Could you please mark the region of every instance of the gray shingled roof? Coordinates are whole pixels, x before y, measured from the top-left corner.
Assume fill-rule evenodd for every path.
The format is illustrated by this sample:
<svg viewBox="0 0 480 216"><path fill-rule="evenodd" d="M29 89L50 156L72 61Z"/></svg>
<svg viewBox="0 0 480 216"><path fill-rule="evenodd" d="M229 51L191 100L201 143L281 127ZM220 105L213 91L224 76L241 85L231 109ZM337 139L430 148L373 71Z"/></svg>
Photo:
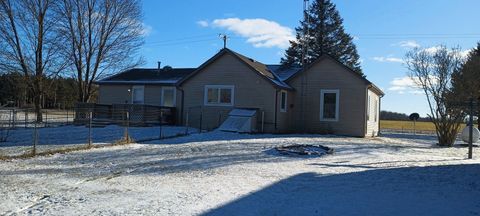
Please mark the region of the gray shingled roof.
<svg viewBox="0 0 480 216"><path fill-rule="evenodd" d="M286 83L280 78L276 72L276 70L270 70L272 69L268 66L251 58L242 55L231 50L227 49L229 51L235 55L258 72L276 85L282 87L282 88L293 89L291 86ZM276 68L278 72L280 68Z"/></svg>
<svg viewBox="0 0 480 216"><path fill-rule="evenodd" d="M99 84L158 84L173 85L177 83L181 79L193 72L196 68L182 68L162 69L160 70L152 68L134 68L109 77L96 82Z"/></svg>

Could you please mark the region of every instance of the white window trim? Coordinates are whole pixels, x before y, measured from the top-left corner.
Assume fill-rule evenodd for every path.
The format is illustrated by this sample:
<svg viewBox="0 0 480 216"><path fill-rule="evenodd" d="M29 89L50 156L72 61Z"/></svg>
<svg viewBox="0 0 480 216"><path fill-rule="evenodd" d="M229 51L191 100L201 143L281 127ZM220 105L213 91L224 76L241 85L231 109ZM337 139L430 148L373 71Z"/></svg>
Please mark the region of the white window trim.
<svg viewBox="0 0 480 216"><path fill-rule="evenodd" d="M339 119L339 97L340 93L338 89L321 89L320 92L320 121L324 121L337 122ZM324 101L324 94L327 93L335 93L336 95L336 103L335 118L325 118L323 117Z"/></svg>
<svg viewBox="0 0 480 216"><path fill-rule="evenodd" d="M287 91L283 90L281 91L280 92L280 111L283 112L287 112L288 102L288 95ZM285 99L284 104L282 104L282 94L285 94ZM282 105L284 105L284 107L282 110Z"/></svg>
<svg viewBox="0 0 480 216"><path fill-rule="evenodd" d="M161 90L161 104L159 105L164 106L164 91L167 90L173 90L173 107L176 107L176 88L174 87L162 87Z"/></svg>
<svg viewBox="0 0 480 216"><path fill-rule="evenodd" d="M134 93L135 89L142 89L143 94L142 101L141 103L136 103L139 104L144 104L145 102L145 86L143 85L134 85L133 87L132 85L131 92L131 104L134 104L134 95L135 95Z"/></svg>
<svg viewBox="0 0 480 216"><path fill-rule="evenodd" d="M205 85L204 88L204 105L207 106L232 106L234 105L235 91L235 86L233 85ZM209 88L222 89L230 89L231 91L231 103L208 103L208 89L211 89ZM219 98L220 96L220 91L218 96Z"/></svg>

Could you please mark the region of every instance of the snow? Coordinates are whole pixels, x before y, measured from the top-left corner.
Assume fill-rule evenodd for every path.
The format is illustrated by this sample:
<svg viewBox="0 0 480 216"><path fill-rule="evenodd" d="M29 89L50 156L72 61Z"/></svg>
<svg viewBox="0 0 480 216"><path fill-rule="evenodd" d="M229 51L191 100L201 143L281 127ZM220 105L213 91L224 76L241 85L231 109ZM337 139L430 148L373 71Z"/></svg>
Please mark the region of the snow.
<svg viewBox="0 0 480 216"><path fill-rule="evenodd" d="M267 65L268 68L283 82L285 81L296 73L300 71L301 69L301 67L296 67L282 68L282 66L280 65Z"/></svg>
<svg viewBox="0 0 480 216"><path fill-rule="evenodd" d="M37 152L45 151L63 148L74 147L80 145L88 144L89 131L88 127L82 126L66 125L68 126L48 127L38 128L38 139ZM22 127L10 130L10 134L6 142L0 142L0 156L7 156L18 155L31 151L33 143L34 132L35 128L25 128ZM161 129L162 137L170 137L190 133L194 133L198 132L196 129L183 127L162 126L162 129L158 126L152 126L150 127L130 127L128 131L130 136L133 140L138 141L153 139L159 139ZM105 127L92 127L92 132L91 130L93 144L107 144L116 142L122 139L125 131L124 127L113 125L109 125Z"/></svg>
<svg viewBox="0 0 480 216"><path fill-rule="evenodd" d="M252 117L256 114L257 110L255 109L240 109L236 108L238 109L234 109L229 112L229 116L243 116Z"/></svg>
<svg viewBox="0 0 480 216"><path fill-rule="evenodd" d="M215 215L480 215L480 164L476 151L473 160L466 160L467 148L442 148L435 145L436 139L430 135L387 134L383 137L373 138L356 138L335 136L301 135L239 134L216 131L163 140L151 141L141 144L103 148L45 157L0 162L0 214L87 215L193 215L198 214ZM279 155L273 148L293 144L319 144L335 149L335 154L319 157L295 157Z"/></svg>

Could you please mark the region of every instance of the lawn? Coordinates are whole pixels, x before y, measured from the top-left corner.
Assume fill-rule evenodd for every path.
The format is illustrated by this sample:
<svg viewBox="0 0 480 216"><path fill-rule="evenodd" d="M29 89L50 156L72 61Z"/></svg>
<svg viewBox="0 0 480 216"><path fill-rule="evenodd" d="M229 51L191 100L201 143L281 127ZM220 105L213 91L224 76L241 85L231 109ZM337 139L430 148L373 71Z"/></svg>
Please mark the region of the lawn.
<svg viewBox="0 0 480 216"><path fill-rule="evenodd" d="M467 149L462 147L440 148L435 146L436 138L432 135L419 135L387 133L378 138L358 138L334 136L300 135L241 134L217 132L210 132L165 140L151 141L147 143L96 149L21 160L0 161L0 215L206 215L480 215L478 199L480 192L478 185L480 163L475 151L473 160L466 160ZM321 144L335 149L334 155L319 157L306 156L298 157L279 155L272 147L291 144Z"/></svg>

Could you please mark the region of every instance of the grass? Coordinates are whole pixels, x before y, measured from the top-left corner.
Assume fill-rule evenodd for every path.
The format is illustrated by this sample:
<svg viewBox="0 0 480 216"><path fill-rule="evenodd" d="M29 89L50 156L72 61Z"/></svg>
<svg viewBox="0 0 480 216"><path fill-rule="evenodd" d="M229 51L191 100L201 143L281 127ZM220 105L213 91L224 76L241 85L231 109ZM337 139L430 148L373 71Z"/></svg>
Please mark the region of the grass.
<svg viewBox="0 0 480 216"><path fill-rule="evenodd" d="M382 120L381 119L380 124L381 129L399 130L412 131L414 130L414 125L413 121L406 121L386 120ZM431 122L416 122L415 130L420 131L435 131L435 127L433 123ZM460 129L462 129L467 126L466 125L462 123L460 127Z"/></svg>

